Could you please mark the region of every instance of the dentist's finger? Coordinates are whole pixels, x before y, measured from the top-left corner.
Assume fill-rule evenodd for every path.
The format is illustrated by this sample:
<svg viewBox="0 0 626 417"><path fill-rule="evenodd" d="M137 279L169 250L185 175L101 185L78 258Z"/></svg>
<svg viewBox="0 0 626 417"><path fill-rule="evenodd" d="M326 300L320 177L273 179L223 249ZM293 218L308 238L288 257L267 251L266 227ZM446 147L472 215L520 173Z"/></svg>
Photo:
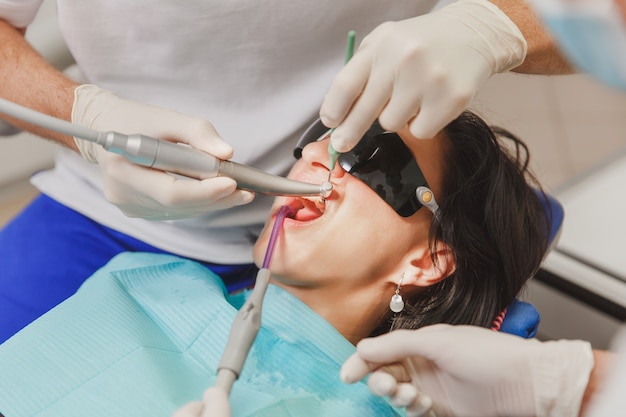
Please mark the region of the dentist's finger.
<svg viewBox="0 0 626 417"><path fill-rule="evenodd" d="M402 383L397 385L395 393L390 397L390 401L394 406L399 407L407 407L413 405L415 401L419 399L420 395L416 387L409 383Z"/></svg>
<svg viewBox="0 0 626 417"><path fill-rule="evenodd" d="M391 404L397 407L406 407L407 416L416 417L423 417L432 408L433 403L431 398L418 391L417 387L410 382L400 382L393 376L385 371L380 370L372 373L368 381L368 386L374 395L389 397Z"/></svg>
<svg viewBox="0 0 626 417"><path fill-rule="evenodd" d="M430 414L430 412L433 408L434 403L430 397L416 390L416 395L412 402L406 406L406 417L415 417L434 416L434 414Z"/></svg>
<svg viewBox="0 0 626 417"><path fill-rule="evenodd" d="M187 404L177 410L171 417L199 417L202 411L203 405L201 401L196 401Z"/></svg>
<svg viewBox="0 0 626 417"><path fill-rule="evenodd" d="M335 128L342 122L365 87L369 78L372 65L371 55L357 51L353 58L340 70L333 81L320 109L320 117L324 125L331 128Z"/></svg>
<svg viewBox="0 0 626 417"><path fill-rule="evenodd" d="M449 85L444 83L438 86L434 85L429 86L422 99L421 107L415 118L409 122L409 128L412 135L418 138L427 139L434 137L440 131L449 123L462 113L469 104L476 93L475 87L468 85L464 88L457 87L454 91L450 91L454 88Z"/></svg>
<svg viewBox="0 0 626 417"><path fill-rule="evenodd" d="M400 363L383 364L376 362L365 361L358 353L355 353L344 362L340 372L340 377L344 383L353 383L363 379L366 375L375 371L387 374L391 376L397 381L406 382L410 381L410 375L405 366Z"/></svg>
<svg viewBox="0 0 626 417"><path fill-rule="evenodd" d="M368 380L368 386L374 395L380 396L384 396L393 397L397 393L398 387L398 381L390 374L386 372L382 371L376 371L371 374Z"/></svg>
<svg viewBox="0 0 626 417"><path fill-rule="evenodd" d="M382 110L378 118L380 125L386 130L397 132L401 130L412 120L419 114L423 97L419 93L422 88L420 84L416 80L414 76L408 76L404 73L398 75L391 94L389 101Z"/></svg>
<svg viewBox="0 0 626 417"><path fill-rule="evenodd" d="M390 98L393 88L392 77L386 74L372 73L364 90L354 104L350 111L338 127L331 133L331 141L334 148L340 152L347 152L355 146L378 117L380 113Z"/></svg>
<svg viewBox="0 0 626 417"><path fill-rule="evenodd" d="M213 386L206 390L203 397L204 409L200 417L231 417L231 412L228 395L224 389L217 386Z"/></svg>
<svg viewBox="0 0 626 417"><path fill-rule="evenodd" d="M349 384L359 381L379 366L376 364L365 361L357 352L348 358L341 367L340 373L340 377L343 382Z"/></svg>

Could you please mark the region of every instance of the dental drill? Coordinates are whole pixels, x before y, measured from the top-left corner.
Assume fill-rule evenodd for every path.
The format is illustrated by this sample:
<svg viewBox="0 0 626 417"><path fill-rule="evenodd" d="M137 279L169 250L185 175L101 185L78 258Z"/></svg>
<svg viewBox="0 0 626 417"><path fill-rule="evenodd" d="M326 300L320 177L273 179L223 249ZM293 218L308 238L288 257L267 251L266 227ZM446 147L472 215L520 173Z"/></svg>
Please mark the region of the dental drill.
<svg viewBox="0 0 626 417"><path fill-rule="evenodd" d="M235 179L238 188L269 195L301 196L320 196L324 198L329 196L333 187L331 183L313 184L297 181L270 174L258 169L231 161L221 160L211 155L181 144L174 143L140 134L132 134L128 135L112 131L102 132L76 125L27 108L0 98L0 112L31 124L50 130L96 143L105 149L123 156L135 164L199 180L221 176Z"/></svg>
<svg viewBox="0 0 626 417"><path fill-rule="evenodd" d="M260 328L261 322L261 311L263 298L269 284L270 276L269 267L278 236L285 218L294 216L294 209L288 205L280 206L271 234L262 267L257 274L254 287L250 296L238 312L234 320L225 349L218 366L217 377L215 385L224 389L229 395L235 380L240 376L246 358Z"/></svg>

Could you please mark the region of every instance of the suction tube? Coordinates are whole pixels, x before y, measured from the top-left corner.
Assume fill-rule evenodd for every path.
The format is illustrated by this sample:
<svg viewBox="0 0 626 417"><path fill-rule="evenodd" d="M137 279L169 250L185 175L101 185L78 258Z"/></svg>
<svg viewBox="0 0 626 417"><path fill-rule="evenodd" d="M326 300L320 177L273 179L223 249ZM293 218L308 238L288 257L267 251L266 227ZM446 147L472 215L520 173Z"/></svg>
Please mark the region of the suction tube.
<svg viewBox="0 0 626 417"><path fill-rule="evenodd" d="M248 354L261 326L262 307L263 299L270 281L270 273L269 268L278 237L282 229L282 225L286 217L292 218L295 214L294 209L287 205L280 207L271 233L262 267L257 274L255 285L248 299L240 309L234 319L226 346L224 350L219 364L215 386L221 387L229 394L234 383L241 373Z"/></svg>
<svg viewBox="0 0 626 417"><path fill-rule="evenodd" d="M135 164L200 180L220 176L232 177L237 183L238 188L269 195L302 196L312 196L319 195L325 198L329 196L333 185L327 182L320 184L313 184L296 181L273 175L252 167L230 161L225 161L190 147L138 134L127 135L116 132L102 132L76 125L24 107L0 98L0 112L34 125L99 144L109 151L122 155Z"/></svg>

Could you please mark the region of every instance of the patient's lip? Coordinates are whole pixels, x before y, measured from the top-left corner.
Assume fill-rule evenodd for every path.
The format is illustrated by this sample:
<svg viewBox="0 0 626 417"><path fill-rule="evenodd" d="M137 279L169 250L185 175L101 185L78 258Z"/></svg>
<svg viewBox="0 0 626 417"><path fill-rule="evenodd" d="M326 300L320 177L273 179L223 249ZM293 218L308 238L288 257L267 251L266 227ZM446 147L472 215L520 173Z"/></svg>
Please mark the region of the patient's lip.
<svg viewBox="0 0 626 417"><path fill-rule="evenodd" d="M286 204L290 205L295 210L295 215L289 220L302 223L315 220L323 216L326 211L327 200L333 200L334 188L328 197L323 198L319 196L301 197L291 197L286 200ZM328 181L328 170L313 167L309 167L304 169L293 171L288 179L311 183L322 183Z"/></svg>

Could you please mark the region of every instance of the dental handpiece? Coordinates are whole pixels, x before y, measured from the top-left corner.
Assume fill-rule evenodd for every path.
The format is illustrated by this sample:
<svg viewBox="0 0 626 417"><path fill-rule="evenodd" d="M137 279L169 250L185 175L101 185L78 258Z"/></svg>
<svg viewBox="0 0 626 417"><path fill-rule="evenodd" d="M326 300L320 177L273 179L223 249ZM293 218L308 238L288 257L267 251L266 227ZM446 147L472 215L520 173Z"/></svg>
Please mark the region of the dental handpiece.
<svg viewBox="0 0 626 417"><path fill-rule="evenodd" d="M204 179L219 176L230 177L236 181L238 188L271 195L316 196L328 197L333 188L331 183L313 184L296 181L270 174L258 169L231 161L221 160L213 156L186 146L157 139L140 134L126 135L115 132L105 132L99 134L96 143L102 145L106 150L120 154L136 164L197 179Z"/></svg>
<svg viewBox="0 0 626 417"><path fill-rule="evenodd" d="M18 119L44 128L99 144L109 151L123 156L135 164L200 180L220 176L233 178L237 183L238 188L269 195L302 196L316 196L329 197L333 187L331 183L313 184L297 181L274 175L252 167L231 161L222 160L204 152L199 151L191 147L139 134L128 135L116 132L101 132L73 124L27 108L0 98L0 112Z"/></svg>

